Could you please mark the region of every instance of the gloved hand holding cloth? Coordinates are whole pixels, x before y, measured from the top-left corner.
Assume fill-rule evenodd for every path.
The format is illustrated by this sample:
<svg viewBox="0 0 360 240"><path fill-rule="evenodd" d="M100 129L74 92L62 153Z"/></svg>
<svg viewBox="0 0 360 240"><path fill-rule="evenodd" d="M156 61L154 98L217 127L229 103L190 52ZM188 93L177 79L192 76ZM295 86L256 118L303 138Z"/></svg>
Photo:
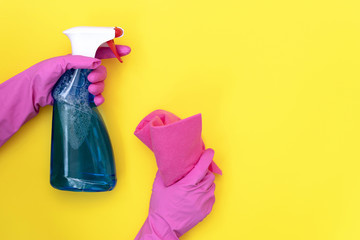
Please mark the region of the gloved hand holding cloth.
<svg viewBox="0 0 360 240"><path fill-rule="evenodd" d="M182 120L172 113L162 110L156 110L144 118L139 124L136 129L135 134L141 141L153 151L157 162L158 170L153 186L153 191L150 202L149 215L135 240L158 239L167 240L176 239L193 227L209 214L215 201L214 191L215 187L214 181L215 177L213 173L221 174L221 170L213 161L214 150L210 149L205 150L205 146L201 137L202 126L201 115L199 114L193 116Z"/></svg>

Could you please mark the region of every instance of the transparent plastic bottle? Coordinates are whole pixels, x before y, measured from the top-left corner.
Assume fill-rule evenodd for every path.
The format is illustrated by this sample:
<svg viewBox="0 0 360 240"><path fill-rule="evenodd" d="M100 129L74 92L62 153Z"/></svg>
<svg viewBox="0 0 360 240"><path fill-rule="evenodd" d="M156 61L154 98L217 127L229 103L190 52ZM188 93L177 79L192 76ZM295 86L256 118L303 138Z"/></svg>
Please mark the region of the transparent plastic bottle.
<svg viewBox="0 0 360 240"><path fill-rule="evenodd" d="M71 69L64 73L55 86L52 93L54 100L53 112L51 154L51 173L50 182L53 187L61 190L93 192L106 191L112 190L116 183L116 176L113 152L109 136L104 122L93 101L94 96L88 92L88 87L90 83L87 79L88 74L93 70L85 69Z"/></svg>

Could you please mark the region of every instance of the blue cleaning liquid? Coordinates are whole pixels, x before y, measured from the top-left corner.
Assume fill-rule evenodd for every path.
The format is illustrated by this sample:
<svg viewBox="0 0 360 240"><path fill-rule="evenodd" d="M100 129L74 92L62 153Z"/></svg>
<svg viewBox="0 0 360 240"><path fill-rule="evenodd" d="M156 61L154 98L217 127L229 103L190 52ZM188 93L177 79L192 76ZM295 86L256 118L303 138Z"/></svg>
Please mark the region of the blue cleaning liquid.
<svg viewBox="0 0 360 240"><path fill-rule="evenodd" d="M55 86L52 93L54 100L52 130L51 159L51 173L50 182L53 187L60 190L94 192L105 191L109 191L113 189L116 183L116 176L113 152L109 136L104 122L93 101L93 96L88 91L88 87L90 83L87 79L88 74L93 70L85 69L71 69L63 74Z"/></svg>

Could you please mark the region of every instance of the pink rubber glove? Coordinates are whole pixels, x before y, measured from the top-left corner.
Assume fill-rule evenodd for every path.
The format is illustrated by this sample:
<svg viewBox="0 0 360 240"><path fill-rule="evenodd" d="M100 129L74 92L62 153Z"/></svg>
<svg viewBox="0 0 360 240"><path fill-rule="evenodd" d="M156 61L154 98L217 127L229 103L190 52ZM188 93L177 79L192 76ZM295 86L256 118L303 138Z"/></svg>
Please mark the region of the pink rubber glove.
<svg viewBox="0 0 360 240"><path fill-rule="evenodd" d="M205 146L201 137L202 127L201 113L182 120L172 113L162 110L156 110L145 117L138 125L134 134L148 147L154 152L159 172L166 186L169 186L182 178L195 166L204 150ZM220 168L213 162L209 165L209 170L215 173L221 174Z"/></svg>
<svg viewBox="0 0 360 240"><path fill-rule="evenodd" d="M60 77L65 71L73 68L78 69L94 69L88 76L89 81L93 83L89 87L89 92L95 95L94 101L97 106L101 104L105 101L101 94L104 89L104 80L106 77L106 68L101 65L101 59L115 57L109 48L99 48L95 58L71 55L62 56L48 59L37 64L13 77L0 85L0 147L26 122L38 114L40 108L53 103L53 99L51 93L53 87ZM130 51L129 46L117 46L117 50L120 56L127 55Z"/></svg>
<svg viewBox="0 0 360 240"><path fill-rule="evenodd" d="M153 190L150 202L149 214L145 222L140 231L134 240L176 240L186 232L200 222L211 212L215 199L214 193L215 189L214 181L215 177L208 169L213 160L214 152L212 149L207 149L201 156L197 164L183 179L168 187L165 186L161 174L157 173L153 186Z"/></svg>

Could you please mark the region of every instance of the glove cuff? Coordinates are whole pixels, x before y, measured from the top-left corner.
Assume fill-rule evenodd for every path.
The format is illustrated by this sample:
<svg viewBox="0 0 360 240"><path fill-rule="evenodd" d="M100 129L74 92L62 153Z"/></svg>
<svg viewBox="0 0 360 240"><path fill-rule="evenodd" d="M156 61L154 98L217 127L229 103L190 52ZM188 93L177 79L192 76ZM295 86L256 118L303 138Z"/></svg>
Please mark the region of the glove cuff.
<svg viewBox="0 0 360 240"><path fill-rule="evenodd" d="M171 228L169 224L160 216L156 214L149 214L149 215L135 239L136 240L179 240L178 236L175 233Z"/></svg>

